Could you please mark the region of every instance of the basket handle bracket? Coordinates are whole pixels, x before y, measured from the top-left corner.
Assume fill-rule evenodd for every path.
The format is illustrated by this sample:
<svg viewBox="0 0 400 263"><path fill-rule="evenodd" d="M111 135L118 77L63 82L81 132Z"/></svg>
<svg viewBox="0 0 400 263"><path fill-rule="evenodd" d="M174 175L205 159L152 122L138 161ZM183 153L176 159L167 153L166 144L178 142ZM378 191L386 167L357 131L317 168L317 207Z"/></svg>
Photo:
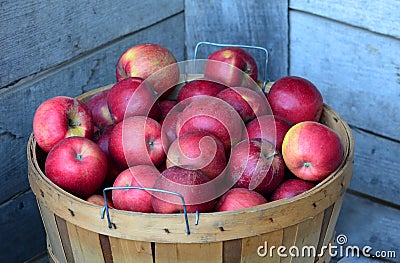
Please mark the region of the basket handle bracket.
<svg viewBox="0 0 400 263"><path fill-rule="evenodd" d="M181 199L183 208L183 212L185 221L186 229L186 234L190 236L190 230L186 203L183 195L179 193L160 189L150 188L135 186L122 186L120 187L107 187L103 189L104 206L101 213L101 219L107 218L108 228L112 230L113 223L111 222L106 192L108 191L117 190L127 190L132 189L143 190L147 191L164 193L173 195L177 196ZM199 213L200 212L196 211L195 218L195 225L197 225L199 220Z"/></svg>

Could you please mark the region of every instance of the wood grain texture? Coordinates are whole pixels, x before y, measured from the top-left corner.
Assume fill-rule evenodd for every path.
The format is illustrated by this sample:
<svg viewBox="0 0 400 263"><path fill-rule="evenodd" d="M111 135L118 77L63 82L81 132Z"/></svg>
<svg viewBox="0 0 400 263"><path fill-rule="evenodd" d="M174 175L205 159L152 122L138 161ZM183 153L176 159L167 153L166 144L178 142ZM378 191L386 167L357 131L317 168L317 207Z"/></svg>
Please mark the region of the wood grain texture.
<svg viewBox="0 0 400 263"><path fill-rule="evenodd" d="M49 243L48 245L50 249L48 249L50 254L54 254L54 257L58 259L60 263L67 263L67 259L65 255L66 254L64 249L56 219L53 213L45 206L40 203L42 202L38 202L38 204L40 212L46 233L46 237Z"/></svg>
<svg viewBox="0 0 400 263"><path fill-rule="evenodd" d="M13 196L20 192L29 188L28 181L26 175L27 175L26 154L24 150L26 147L27 141L27 137L16 135L6 131L2 133L0 131L0 179L2 183L0 183L0 204L8 200ZM19 121L23 118L11 117Z"/></svg>
<svg viewBox="0 0 400 263"><path fill-rule="evenodd" d="M335 20L381 34L392 36L396 38L400 38L400 18L399 14L400 6L400 2L396 0L377 1L359 0L343 0L345 1L335 0L320 1L316 0L291 0L289 3L289 8L295 10L309 13Z"/></svg>
<svg viewBox="0 0 400 263"><path fill-rule="evenodd" d="M280 258L275 249L282 245L282 242L284 230L281 229L276 231L260 235L250 238L245 238L242 240L241 257L241 262L271 262L273 263L280 262Z"/></svg>
<svg viewBox="0 0 400 263"><path fill-rule="evenodd" d="M314 82L321 91L326 102L340 113L346 121L354 126L395 139L400 140L400 76L400 63L397 59L400 55L400 40L380 35L329 20L291 10L290 15L290 62L290 74L303 76Z"/></svg>
<svg viewBox="0 0 400 263"><path fill-rule="evenodd" d="M368 246L372 247L372 252L385 250L386 251L396 251L397 258L392 261L399 262L399 245L400 235L399 226L400 210L390 207L350 194L346 194L341 213L340 214L336 230L336 235L343 234L347 236L347 246L353 246L357 245L361 248Z"/></svg>
<svg viewBox="0 0 400 263"><path fill-rule="evenodd" d="M305 258L309 258L317 253L316 250L318 246L318 237L320 236L321 226L324 214L325 213L320 213L313 218L306 220L298 225L296 238L295 245L299 250L299 257L293 257L291 262L295 263L300 262L304 262Z"/></svg>
<svg viewBox="0 0 400 263"><path fill-rule="evenodd" d="M159 263L188 262L188 263L193 262L203 263L214 262L220 262L222 258L222 242L214 242L210 243L206 243L202 244L197 243L191 244L175 244L155 243L155 262Z"/></svg>
<svg viewBox="0 0 400 263"><path fill-rule="evenodd" d="M27 191L3 204L0 209L0 230L2 243L0 241L0 262L22 262L38 254L46 249L45 240L45 232L42 224L35 197L31 191Z"/></svg>
<svg viewBox="0 0 400 263"><path fill-rule="evenodd" d="M354 174L350 186L350 188L359 192L390 202L397 204L400 204L399 195L400 197L400 180L399 176L400 172L400 164L399 160L400 152L400 143L377 136L356 128L352 129L355 140L355 157Z"/></svg>
<svg viewBox="0 0 400 263"><path fill-rule="evenodd" d="M90 55L60 68L55 69L32 82L17 86L0 92L0 112L13 112L12 117L0 119L0 142L0 158L1 162L0 181L8 181L8 184L0 184L0 203L17 193L28 188L26 177L26 163L25 146L29 135L32 131L32 122L35 110L44 100L58 95L75 96L100 86L115 82L115 65L120 54L126 49L132 45L148 41L162 44L171 50L180 61L184 56L184 33L183 28L178 26L183 24L183 14L179 14L154 26L97 51ZM174 38L165 37L159 32L168 32L174 34Z"/></svg>
<svg viewBox="0 0 400 263"><path fill-rule="evenodd" d="M246 1L209 1L203 0L199 1L185 0L185 14L186 40L188 59L192 59L194 54L194 50L197 43L201 41L206 41L227 44L239 44L260 46L268 49L269 53L268 78L274 80L287 74L288 70L288 23L287 19L288 5L287 1L264 1L262 2L254 0ZM265 59L264 54L257 51L248 50L256 59L260 68L259 75L259 79L264 79ZM202 46L198 53L198 58L206 59L211 52L216 50L216 47Z"/></svg>
<svg viewBox="0 0 400 263"><path fill-rule="evenodd" d="M153 262L153 257L151 243L147 242L134 241L130 240L125 240L117 238L109 237L111 247L112 255L114 262Z"/></svg>
<svg viewBox="0 0 400 263"><path fill-rule="evenodd" d="M117 39L152 25L178 13L183 12L183 0L164 1L154 0L145 2L136 0L123 2L107 1L86 1L50 2L43 0L38 1L25 1L18 3L14 1L2 1L0 8L1 15L0 20L0 26L2 30L0 44L0 88L26 76L45 70L70 59L76 57Z"/></svg>
<svg viewBox="0 0 400 263"><path fill-rule="evenodd" d="M81 262L96 262L100 263L104 262L100 241L98 233L95 233L71 224L67 220L67 226L69 238L73 254L74 260L76 263Z"/></svg>

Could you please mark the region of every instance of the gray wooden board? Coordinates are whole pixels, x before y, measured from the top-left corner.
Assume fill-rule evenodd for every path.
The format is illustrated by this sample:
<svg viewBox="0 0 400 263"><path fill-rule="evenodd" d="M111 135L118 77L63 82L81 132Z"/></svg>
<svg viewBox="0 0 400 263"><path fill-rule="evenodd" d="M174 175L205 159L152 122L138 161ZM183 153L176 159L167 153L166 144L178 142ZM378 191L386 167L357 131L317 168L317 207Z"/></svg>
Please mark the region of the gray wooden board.
<svg viewBox="0 0 400 263"><path fill-rule="evenodd" d="M303 76L314 82L321 91L326 102L339 112L346 121L354 126L385 136L400 140L400 60L400 40L385 36L372 33L355 27L296 11L290 11L290 74Z"/></svg>
<svg viewBox="0 0 400 263"><path fill-rule="evenodd" d="M396 262L400 262L400 210L370 201L370 200L347 193L341 210L336 228L336 237L341 234L346 235L347 239L347 243L342 247L351 246L357 246L361 249L365 246L369 246L373 249L371 254L377 251L395 251L397 256L395 259L391 258L390 260Z"/></svg>
<svg viewBox="0 0 400 263"><path fill-rule="evenodd" d="M322 1L314 0L290 0L289 5L290 9L311 13L320 16L335 20L358 27L364 28L370 31L399 38L400 38L400 18L399 14L400 6L400 1L396 0L375 1L363 0L326 0Z"/></svg>
<svg viewBox="0 0 400 263"><path fill-rule="evenodd" d="M0 26L1 30L0 39L0 88L5 86L28 75L44 70L91 50L104 44L144 28L178 13L183 11L183 0L168 1L164 0L139 1L135 0L127 1L57 1L51 2L44 0L37 1L2 1L0 5Z"/></svg>
<svg viewBox="0 0 400 263"><path fill-rule="evenodd" d="M263 47L268 49L269 53L268 77L271 81L288 74L288 23L287 19L288 5L287 1L259 1L255 0L245 1L230 1L226 0L218 1L207 1L203 0L199 1L185 0L185 14L186 40L188 59L192 59L194 54L194 50L197 43L201 41L206 41L227 44L233 44L254 45ZM260 68L259 79L264 79L265 57L264 53L247 49L256 59ZM201 46L199 50L197 58L206 59L211 52L216 50L216 47L210 46Z"/></svg>
<svg viewBox="0 0 400 263"><path fill-rule="evenodd" d="M9 186L0 183L0 204L11 196L27 188L26 171L25 145L23 145L32 131L32 121L35 110L43 101L56 95L76 96L84 92L115 82L115 64L120 54L132 45L147 42L159 43L170 49L179 61L184 59L184 17L182 12L162 22L110 45L76 61L55 69L30 82L3 90L0 94L0 112L4 113L0 121L0 137L1 145L0 160L4 160L0 165L0 181L9 180ZM9 118L5 118L7 112L12 112Z"/></svg>
<svg viewBox="0 0 400 263"><path fill-rule="evenodd" d="M376 136L353 127L352 131L355 139L354 168L353 177L349 188L377 198L400 205L399 196L400 198L400 164L399 160L400 152L400 143L377 136Z"/></svg>
<svg viewBox="0 0 400 263"><path fill-rule="evenodd" d="M2 243L0 241L0 262L22 262L46 250L45 233L34 194L30 191L28 191L9 201L0 206L0 230Z"/></svg>

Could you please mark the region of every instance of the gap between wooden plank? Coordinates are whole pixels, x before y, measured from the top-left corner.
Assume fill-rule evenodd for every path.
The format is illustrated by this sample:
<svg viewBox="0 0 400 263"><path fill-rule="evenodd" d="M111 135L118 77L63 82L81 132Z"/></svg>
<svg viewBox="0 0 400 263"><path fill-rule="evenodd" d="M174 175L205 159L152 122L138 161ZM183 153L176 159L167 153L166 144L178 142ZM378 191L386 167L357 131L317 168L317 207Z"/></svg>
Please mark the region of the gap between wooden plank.
<svg viewBox="0 0 400 263"><path fill-rule="evenodd" d="M379 204L382 205L399 210L400 210L400 204L397 204L383 200L367 194L355 190L349 189L347 189L347 193L354 195L358 197L363 198L368 200Z"/></svg>
<svg viewBox="0 0 400 263"><path fill-rule="evenodd" d="M113 45L118 42L124 39L132 36L135 34L145 30L155 25L163 22L169 19L184 13L184 11L179 11L181 12L176 13L158 21L148 26L144 27L139 30L126 34L107 42L100 45L92 49L82 53L76 56L42 71L33 73L16 80L3 87L0 87L0 96L8 90L17 88L26 84L28 85L35 82L38 79L46 75L56 71L66 66L74 63L80 60L85 57L89 56L101 50Z"/></svg>

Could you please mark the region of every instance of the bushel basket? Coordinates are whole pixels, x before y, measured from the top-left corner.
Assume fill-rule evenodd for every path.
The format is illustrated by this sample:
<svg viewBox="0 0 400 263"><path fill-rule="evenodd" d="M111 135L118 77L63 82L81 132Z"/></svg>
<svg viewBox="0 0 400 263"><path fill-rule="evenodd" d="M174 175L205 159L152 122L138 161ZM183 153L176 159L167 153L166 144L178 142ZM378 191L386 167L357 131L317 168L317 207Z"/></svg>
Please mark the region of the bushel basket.
<svg viewBox="0 0 400 263"><path fill-rule="evenodd" d="M209 262L291 262L296 259L305 262L329 262L330 258L328 245L333 243L336 224L346 190L352 177L354 148L351 130L344 120L329 105L324 105L321 122L336 131L341 138L344 145L344 157L340 166L335 171L309 191L289 199L280 200L241 210L225 212L200 213L197 219L195 214L187 214L191 234L186 233L186 222L183 214L164 214L131 212L114 209L109 210L111 225L110 229L106 218L101 218L103 207L92 204L70 194L54 184L44 174L44 164L46 155L38 146L33 135L30 136L27 147L28 168L30 185L36 197L46 232L49 258L54 262ZM109 85L81 95L78 99L85 101L101 91L113 87ZM286 247L286 256L279 256L276 249L280 246ZM294 246L298 248L299 255L290 255L289 248ZM301 250L306 247L310 251L311 255L303 255Z"/></svg>

